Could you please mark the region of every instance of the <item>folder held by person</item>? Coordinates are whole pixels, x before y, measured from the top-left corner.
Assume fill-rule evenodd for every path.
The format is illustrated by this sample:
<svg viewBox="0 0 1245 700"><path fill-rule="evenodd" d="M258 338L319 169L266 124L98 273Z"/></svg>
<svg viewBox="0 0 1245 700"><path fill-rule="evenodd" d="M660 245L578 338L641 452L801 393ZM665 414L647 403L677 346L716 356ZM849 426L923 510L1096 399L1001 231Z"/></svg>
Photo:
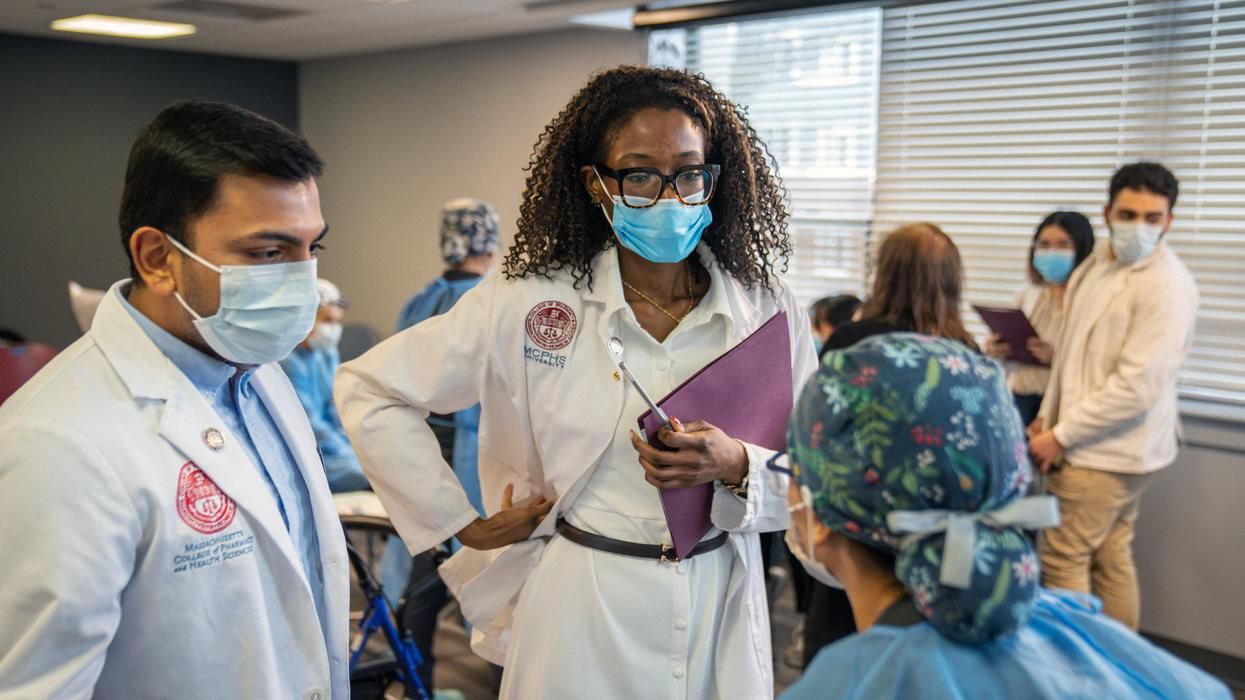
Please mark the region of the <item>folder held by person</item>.
<svg viewBox="0 0 1245 700"><path fill-rule="evenodd" d="M777 451L784 447L788 419L793 406L793 393L790 338L786 313L781 311L733 348L707 365L657 403L666 414L685 423L701 420L711 423L733 438ZM677 557L684 558L712 527L710 516L714 488L711 483L661 492L663 507ZM638 418L639 427L652 445L662 447L657 437L662 422L649 410ZM754 479L760 465L751 465Z"/></svg>
<svg viewBox="0 0 1245 700"><path fill-rule="evenodd" d="M1030 338L1039 336L1021 309L992 307L973 305L975 309L993 333L998 334L1010 347L1010 354L1006 359L1024 364L1043 366L1048 366L1039 360L1028 350L1027 345Z"/></svg>

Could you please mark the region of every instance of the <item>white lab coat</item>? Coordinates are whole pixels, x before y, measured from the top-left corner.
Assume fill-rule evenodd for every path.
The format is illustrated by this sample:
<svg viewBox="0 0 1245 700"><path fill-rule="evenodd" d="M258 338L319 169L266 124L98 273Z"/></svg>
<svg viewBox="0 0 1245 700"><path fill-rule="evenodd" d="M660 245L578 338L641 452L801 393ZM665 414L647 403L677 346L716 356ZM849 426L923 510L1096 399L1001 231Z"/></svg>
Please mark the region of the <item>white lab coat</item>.
<svg viewBox="0 0 1245 700"><path fill-rule="evenodd" d="M100 306L90 331L66 350L0 408L0 553L0 698L303 698L349 698L347 659L348 577L343 535L307 419L286 377L276 364L259 368L252 382L286 438L310 492L324 573L327 643L303 568L277 507L256 466L196 388L151 341L125 309L114 287ZM215 427L224 441L219 452L208 448L205 431ZM189 488L198 469L220 488Z"/></svg>
<svg viewBox="0 0 1245 700"><path fill-rule="evenodd" d="M505 485L514 483L516 501L539 494L557 501L554 509L528 540L489 553L463 548L440 571L474 628L472 650L494 663L504 662L515 602L554 530L557 516L568 511L580 489L611 443L623 409L625 382L617 381L606 343L617 331L604 311L605 285L621 286L613 248L594 260L594 289L574 289L567 274L510 280L496 274L465 295L451 311L391 337L354 362L343 364L334 389L339 411L369 479L411 552L423 551L454 535L477 517L424 421L429 412L449 413L480 402L479 467L485 511L497 512ZM786 484L766 476L764 464L771 451L745 444L752 471L746 501L718 486L711 511L714 525L730 533L730 546L740 566L732 567L725 607L728 611L718 643L719 656L755 662L738 666L718 665L719 686L736 698L771 697L773 680L768 612L757 533L787 527ZM719 268L704 245L698 249L715 285L722 285L730 311L729 341L734 346L778 311L787 311L792 350L793 383L797 392L817 365L808 322L790 290L780 284L776 294L745 288ZM549 611L548 624L575 624ZM552 319L540 309L559 309Z"/></svg>

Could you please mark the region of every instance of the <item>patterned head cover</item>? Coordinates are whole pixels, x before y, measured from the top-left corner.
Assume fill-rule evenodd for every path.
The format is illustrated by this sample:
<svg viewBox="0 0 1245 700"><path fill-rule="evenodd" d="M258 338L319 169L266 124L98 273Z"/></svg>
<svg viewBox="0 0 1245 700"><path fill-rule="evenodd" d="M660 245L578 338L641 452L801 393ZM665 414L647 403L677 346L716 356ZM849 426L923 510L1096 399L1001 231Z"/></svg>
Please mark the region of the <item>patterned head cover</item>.
<svg viewBox="0 0 1245 700"><path fill-rule="evenodd" d="M896 556L896 574L923 615L945 636L964 642L979 642L1010 632L1025 622L1037 591L1040 568L1031 544L1009 512L1050 499L1023 499L1032 474L1024 433L999 364L953 341L908 333L873 336L847 349L827 354L818 372L804 388L789 425L788 448L793 475L818 519L832 530Z"/></svg>
<svg viewBox="0 0 1245 700"><path fill-rule="evenodd" d="M448 201L442 208L440 235L442 255L445 262L451 265L461 264L469 255L483 255L496 251L500 245L499 230L499 217L493 206L486 201L470 198L462 198Z"/></svg>

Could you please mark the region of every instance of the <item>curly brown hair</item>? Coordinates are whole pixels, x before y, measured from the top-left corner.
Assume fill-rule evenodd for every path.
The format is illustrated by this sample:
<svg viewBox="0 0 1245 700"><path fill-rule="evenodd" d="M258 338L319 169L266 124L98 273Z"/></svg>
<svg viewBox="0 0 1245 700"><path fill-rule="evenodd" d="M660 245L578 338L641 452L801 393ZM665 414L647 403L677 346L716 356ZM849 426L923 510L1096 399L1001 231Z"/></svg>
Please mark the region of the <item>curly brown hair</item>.
<svg viewBox="0 0 1245 700"><path fill-rule="evenodd" d="M597 254L615 244L614 232L597 205L592 202L579 173L582 166L601 163L610 138L637 112L654 107L684 111L707 137L706 161L722 165L720 179L710 205L714 220L701 237L724 270L750 289L755 284L772 291L774 275L785 270L791 251L787 227L786 192L777 177L770 153L746 119L745 111L713 88L704 75L672 69L622 66L595 75L545 128L536 143L527 168L528 175L515 238L504 260L505 277L550 276L555 270L568 269L578 289L583 282L592 287L591 262Z"/></svg>

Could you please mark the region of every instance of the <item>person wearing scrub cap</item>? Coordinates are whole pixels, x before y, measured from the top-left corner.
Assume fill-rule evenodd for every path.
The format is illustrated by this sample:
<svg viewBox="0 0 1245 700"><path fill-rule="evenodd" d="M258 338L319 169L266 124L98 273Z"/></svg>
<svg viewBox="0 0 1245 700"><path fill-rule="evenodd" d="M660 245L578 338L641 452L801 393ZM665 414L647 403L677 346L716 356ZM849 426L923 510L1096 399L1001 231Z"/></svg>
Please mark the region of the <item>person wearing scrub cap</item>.
<svg viewBox="0 0 1245 700"><path fill-rule="evenodd" d="M335 493L368 489L368 483L339 418L332 397L332 385L340 360L338 348L342 332L342 319L348 304L336 284L320 277L316 282L319 304L314 327L307 337L281 363L307 414L320 451L330 490Z"/></svg>
<svg viewBox="0 0 1245 700"><path fill-rule="evenodd" d="M1116 697L1229 698L1228 688L1207 674L1161 650L1102 613L1099 601L1087 595L1041 589L1039 557L1023 530L1054 525L1059 513L1052 497L1024 497L1032 473L1024 435L1000 365L956 342L909 333L873 336L847 349L830 351L800 396L789 425L787 466L771 458L769 479L780 481L789 473L788 503L793 516L787 542L814 578L846 589L860 632L822 650L783 698L1095 698Z"/></svg>

